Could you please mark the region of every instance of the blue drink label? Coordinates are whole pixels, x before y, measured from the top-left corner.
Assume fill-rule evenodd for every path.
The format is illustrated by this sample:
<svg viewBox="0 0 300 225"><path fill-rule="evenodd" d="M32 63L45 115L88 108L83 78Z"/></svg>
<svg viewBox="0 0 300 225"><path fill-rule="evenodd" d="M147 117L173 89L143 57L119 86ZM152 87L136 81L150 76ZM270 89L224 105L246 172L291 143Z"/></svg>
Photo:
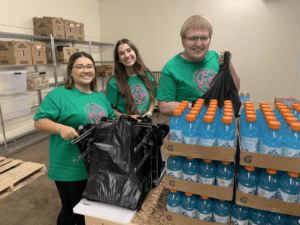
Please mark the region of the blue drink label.
<svg viewBox="0 0 300 225"><path fill-rule="evenodd" d="M238 183L238 190L244 193L249 194L255 195L256 193L256 187L251 188L241 185L243 184Z"/></svg>
<svg viewBox="0 0 300 225"><path fill-rule="evenodd" d="M196 210L195 209L193 210L188 210L182 209L182 215L185 216L192 218L195 218L196 214Z"/></svg>
<svg viewBox="0 0 300 225"><path fill-rule="evenodd" d="M198 174L194 175L190 175L183 173L183 180L191 181L194 182L198 182Z"/></svg>
<svg viewBox="0 0 300 225"><path fill-rule="evenodd" d="M170 141L179 142L177 143L182 143L182 130L176 130L170 129Z"/></svg>
<svg viewBox="0 0 300 225"><path fill-rule="evenodd" d="M215 185L215 178L214 177L212 178L205 178L199 175L199 183L210 185Z"/></svg>
<svg viewBox="0 0 300 225"><path fill-rule="evenodd" d="M197 145L198 139L198 137L189 137L183 136L183 143L193 145Z"/></svg>
<svg viewBox="0 0 300 225"><path fill-rule="evenodd" d="M217 186L225 187L229 188L233 188L233 179L228 180L222 179L218 177L217 178Z"/></svg>
<svg viewBox="0 0 300 225"><path fill-rule="evenodd" d="M241 136L240 141L241 139L241 150L244 151L257 153L258 151L258 142L259 138L250 138Z"/></svg>
<svg viewBox="0 0 300 225"><path fill-rule="evenodd" d="M236 217L231 216L231 224L238 225L248 225L248 220L241 220L234 218Z"/></svg>
<svg viewBox="0 0 300 225"><path fill-rule="evenodd" d="M181 214L181 206L173 207L172 207L167 204L167 211L178 214Z"/></svg>
<svg viewBox="0 0 300 225"><path fill-rule="evenodd" d="M199 145L206 146L215 146L216 142L216 138L212 139L207 139L199 138Z"/></svg>
<svg viewBox="0 0 300 225"><path fill-rule="evenodd" d="M298 195L292 195L284 192L280 189L279 189L277 194L277 198L282 201L290 203L297 203L298 197Z"/></svg>
<svg viewBox="0 0 300 225"><path fill-rule="evenodd" d="M213 222L221 223L224 224L228 224L229 220L229 216L226 216L222 217L224 216L219 216L215 214L213 214Z"/></svg>
<svg viewBox="0 0 300 225"><path fill-rule="evenodd" d="M197 217L199 220L206 221L212 221L212 213L206 214L200 213L198 210L197 213Z"/></svg>
<svg viewBox="0 0 300 225"><path fill-rule="evenodd" d="M264 189L263 189L260 187L258 187L257 192L258 196L263 197L269 199L275 199L276 197L277 191L268 191Z"/></svg>
<svg viewBox="0 0 300 225"><path fill-rule="evenodd" d="M276 148L277 147L272 147L264 145L263 146L261 153L264 154L269 155L273 155L282 156L282 147Z"/></svg>
<svg viewBox="0 0 300 225"><path fill-rule="evenodd" d="M299 158L300 156L300 149L293 149L291 148L283 147L283 153L282 155L286 157L294 157Z"/></svg>
<svg viewBox="0 0 300 225"><path fill-rule="evenodd" d="M171 177L175 177L176 178L181 179L182 174L182 170L174 171L167 168L166 171L166 175Z"/></svg>
<svg viewBox="0 0 300 225"><path fill-rule="evenodd" d="M235 147L235 140L225 140L217 139L217 146L224 147Z"/></svg>

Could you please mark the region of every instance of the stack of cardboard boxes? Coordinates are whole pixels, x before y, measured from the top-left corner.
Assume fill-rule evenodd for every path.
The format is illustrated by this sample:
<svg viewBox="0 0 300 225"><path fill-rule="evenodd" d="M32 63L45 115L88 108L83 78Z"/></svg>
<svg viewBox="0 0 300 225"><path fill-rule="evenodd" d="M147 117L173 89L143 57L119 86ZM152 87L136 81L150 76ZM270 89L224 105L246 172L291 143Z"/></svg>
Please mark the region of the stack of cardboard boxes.
<svg viewBox="0 0 300 225"><path fill-rule="evenodd" d="M45 36L49 37L51 35L50 34L55 38L65 39L76 40L84 41L84 27L83 23L73 22L75 21L69 20L64 20L63 18L47 17L43 17L39 18L35 17L33 18L34 30L34 35L41 36Z"/></svg>
<svg viewBox="0 0 300 225"><path fill-rule="evenodd" d="M96 76L99 77L108 78L112 76L112 71L113 67L110 65L103 65L101 66L96 66Z"/></svg>
<svg viewBox="0 0 300 225"><path fill-rule="evenodd" d="M32 62L34 65L39 64L47 64L46 55L46 50L45 43L39 42L34 42L30 43L31 46Z"/></svg>

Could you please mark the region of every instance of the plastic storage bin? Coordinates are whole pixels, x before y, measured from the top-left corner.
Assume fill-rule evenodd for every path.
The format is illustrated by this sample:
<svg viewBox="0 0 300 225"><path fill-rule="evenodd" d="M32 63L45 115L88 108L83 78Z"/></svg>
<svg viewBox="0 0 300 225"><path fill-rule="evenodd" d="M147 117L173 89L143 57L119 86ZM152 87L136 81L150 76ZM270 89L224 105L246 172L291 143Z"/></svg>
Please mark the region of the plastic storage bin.
<svg viewBox="0 0 300 225"><path fill-rule="evenodd" d="M27 90L33 90L44 89L49 87L49 76L47 72L34 72L32 73L28 73L27 76Z"/></svg>
<svg viewBox="0 0 300 225"><path fill-rule="evenodd" d="M25 115L30 113L31 111L30 104L31 106L31 95L24 95L20 96L10 96L0 97L0 104L2 112L3 118L3 120L6 120Z"/></svg>
<svg viewBox="0 0 300 225"><path fill-rule="evenodd" d="M27 90L26 81L27 71L6 71L4 72L0 72L0 94L13 94L17 93L26 92Z"/></svg>

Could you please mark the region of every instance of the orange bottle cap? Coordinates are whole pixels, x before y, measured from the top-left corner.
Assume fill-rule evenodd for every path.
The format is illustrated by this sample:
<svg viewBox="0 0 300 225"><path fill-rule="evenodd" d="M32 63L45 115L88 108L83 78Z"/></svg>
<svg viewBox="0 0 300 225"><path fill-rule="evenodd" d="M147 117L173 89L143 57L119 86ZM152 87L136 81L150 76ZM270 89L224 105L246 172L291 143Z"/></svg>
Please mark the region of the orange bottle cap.
<svg viewBox="0 0 300 225"><path fill-rule="evenodd" d="M282 109L280 112L282 116L284 113L288 113L292 112L288 109Z"/></svg>
<svg viewBox="0 0 300 225"><path fill-rule="evenodd" d="M194 195L193 194L188 192L185 192L185 195L190 196Z"/></svg>
<svg viewBox="0 0 300 225"><path fill-rule="evenodd" d="M246 115L256 115L255 112L256 111L248 110L246 111Z"/></svg>
<svg viewBox="0 0 300 225"><path fill-rule="evenodd" d="M272 109L271 108L267 108L265 107L264 109L264 106L261 110L264 112L262 113L271 112L272 112Z"/></svg>
<svg viewBox="0 0 300 225"><path fill-rule="evenodd" d="M293 104L293 109L298 109L296 108L300 107L300 104Z"/></svg>
<svg viewBox="0 0 300 225"><path fill-rule="evenodd" d="M272 175L277 174L277 170L271 169L266 169L266 172L270 174L274 174Z"/></svg>
<svg viewBox="0 0 300 225"><path fill-rule="evenodd" d="M190 121L191 122L195 121L195 117L196 119L195 115L189 114L187 115L186 116L186 121Z"/></svg>
<svg viewBox="0 0 300 225"><path fill-rule="evenodd" d="M197 117L199 112L200 111L192 110L189 112L189 114L194 115L196 116L194 117Z"/></svg>
<svg viewBox="0 0 300 225"><path fill-rule="evenodd" d="M287 125L288 124L297 123L298 122L297 118L293 117L288 117L286 120Z"/></svg>
<svg viewBox="0 0 300 225"><path fill-rule="evenodd" d="M213 161L210 159L203 159L203 161L207 163L211 163Z"/></svg>
<svg viewBox="0 0 300 225"><path fill-rule="evenodd" d="M229 112L231 113L227 112L224 112L223 116L229 117L233 117L233 113Z"/></svg>
<svg viewBox="0 0 300 225"><path fill-rule="evenodd" d="M224 104L231 103L233 102L230 100L224 100Z"/></svg>
<svg viewBox="0 0 300 225"><path fill-rule="evenodd" d="M201 198L204 199L209 199L209 197L207 196L201 195Z"/></svg>
<svg viewBox="0 0 300 225"><path fill-rule="evenodd" d="M186 159L191 160L195 159L191 157L186 157Z"/></svg>
<svg viewBox="0 0 300 225"><path fill-rule="evenodd" d="M195 102L199 103L197 102L204 103L204 99L197 99L197 101Z"/></svg>
<svg viewBox="0 0 300 225"><path fill-rule="evenodd" d="M214 119L215 115L215 112L209 111L205 113L207 114L205 115L212 116Z"/></svg>
<svg viewBox="0 0 300 225"><path fill-rule="evenodd" d="M244 95L244 93L242 92L239 94Z"/></svg>
<svg viewBox="0 0 300 225"><path fill-rule="evenodd" d="M245 166L245 169L248 171L255 171L255 167L251 166Z"/></svg>
<svg viewBox="0 0 300 225"><path fill-rule="evenodd" d="M189 101L183 101L180 103L183 103L187 105L189 104Z"/></svg>
<svg viewBox="0 0 300 225"><path fill-rule="evenodd" d="M214 118L213 116L206 115L203 117L203 121L207 123L212 123Z"/></svg>
<svg viewBox="0 0 300 225"><path fill-rule="evenodd" d="M210 102L213 102L218 103L218 100L216 99L211 99Z"/></svg>
<svg viewBox="0 0 300 225"><path fill-rule="evenodd" d="M201 109L201 107L195 106L190 110L198 111L197 112L199 113Z"/></svg>
<svg viewBox="0 0 300 225"><path fill-rule="evenodd" d="M178 116L182 114L182 111L178 109L174 110L173 111L173 115Z"/></svg>
<svg viewBox="0 0 300 225"><path fill-rule="evenodd" d="M256 115L246 115L246 120L250 122L255 122L256 120Z"/></svg>
<svg viewBox="0 0 300 225"><path fill-rule="evenodd" d="M269 123L271 121L277 121L277 118L273 116L268 116L265 118L267 123Z"/></svg>
<svg viewBox="0 0 300 225"><path fill-rule="evenodd" d="M297 110L297 112L300 112L300 107L298 107Z"/></svg>
<svg viewBox="0 0 300 225"><path fill-rule="evenodd" d="M290 113L285 113L284 112L283 117L285 120L290 117L294 117L294 114Z"/></svg>
<svg viewBox="0 0 300 225"><path fill-rule="evenodd" d="M260 102L260 108L262 105L266 105L269 106L268 102Z"/></svg>
<svg viewBox="0 0 300 225"><path fill-rule="evenodd" d="M271 117L269 116L274 117L275 115L275 114L271 112L266 112L263 114L265 118L267 117Z"/></svg>
<svg viewBox="0 0 300 225"><path fill-rule="evenodd" d="M177 192L177 190L171 189L170 188L170 192L175 193Z"/></svg>
<svg viewBox="0 0 300 225"><path fill-rule="evenodd" d="M292 177L297 178L299 175L299 173L293 172L287 172L287 176L288 175Z"/></svg>
<svg viewBox="0 0 300 225"><path fill-rule="evenodd" d="M300 131L300 123L291 123L291 130L296 131Z"/></svg>
<svg viewBox="0 0 300 225"><path fill-rule="evenodd" d="M231 124L232 122L232 117L227 117L223 116L222 119L222 123L227 124Z"/></svg>
<svg viewBox="0 0 300 225"><path fill-rule="evenodd" d="M288 107L287 106L283 104L283 105L278 106L277 110L278 108L278 111L281 111L283 109L287 109Z"/></svg>
<svg viewBox="0 0 300 225"><path fill-rule="evenodd" d="M280 122L276 121L271 121L268 123L268 127L271 129L279 130L280 128Z"/></svg>
<svg viewBox="0 0 300 225"><path fill-rule="evenodd" d="M175 157L177 157L177 155L171 154L170 155L170 156Z"/></svg>
<svg viewBox="0 0 300 225"><path fill-rule="evenodd" d="M182 106L178 106L177 109L181 110L183 112L185 109L186 108Z"/></svg>
<svg viewBox="0 0 300 225"><path fill-rule="evenodd" d="M230 165L232 163L228 161L222 161L222 164L226 165Z"/></svg>

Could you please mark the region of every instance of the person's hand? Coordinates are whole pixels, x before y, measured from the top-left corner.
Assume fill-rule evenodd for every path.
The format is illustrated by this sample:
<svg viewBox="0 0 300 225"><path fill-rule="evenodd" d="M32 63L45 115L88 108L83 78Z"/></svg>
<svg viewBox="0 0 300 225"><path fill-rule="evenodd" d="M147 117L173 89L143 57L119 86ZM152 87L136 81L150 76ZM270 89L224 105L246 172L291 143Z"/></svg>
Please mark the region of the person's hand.
<svg viewBox="0 0 300 225"><path fill-rule="evenodd" d="M69 140L79 137L79 135L74 128L68 126L62 125L61 126L59 129L59 133L62 138L62 139L67 140Z"/></svg>
<svg viewBox="0 0 300 225"><path fill-rule="evenodd" d="M141 116L139 115L130 115L131 117L135 119L139 122L142 122L142 120L137 118Z"/></svg>
<svg viewBox="0 0 300 225"><path fill-rule="evenodd" d="M220 52L220 54L219 61L218 61L220 65L224 65L224 55L226 50L224 50ZM231 63L232 54L230 53L229 59L229 63Z"/></svg>

